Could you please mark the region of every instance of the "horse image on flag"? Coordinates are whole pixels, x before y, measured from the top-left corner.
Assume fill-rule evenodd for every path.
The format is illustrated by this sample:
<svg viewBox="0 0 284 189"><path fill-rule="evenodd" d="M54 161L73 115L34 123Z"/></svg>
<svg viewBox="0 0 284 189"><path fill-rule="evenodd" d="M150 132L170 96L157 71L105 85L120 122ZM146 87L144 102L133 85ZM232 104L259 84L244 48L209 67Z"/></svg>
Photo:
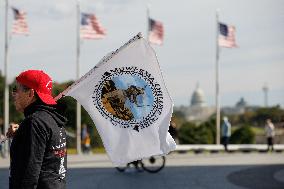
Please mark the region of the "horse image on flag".
<svg viewBox="0 0 284 189"><path fill-rule="evenodd" d="M82 105L92 118L101 137L107 153L115 166L124 165L130 162L155 155L165 155L176 148L176 144L168 132L171 117L173 109L173 103L165 86L155 52L146 40L139 33L120 48L104 57L95 67L74 83L59 95L58 98L62 96L72 96Z"/></svg>
<svg viewBox="0 0 284 189"><path fill-rule="evenodd" d="M141 117L146 116L147 113L149 113L149 106L152 106L153 102L153 95L150 89L145 82L141 79L137 77L125 76L116 77L112 80L105 81L102 91L102 96L101 96L104 108L114 116L124 120L138 119ZM127 83L121 82L127 80ZM130 85L129 83L132 81Z"/></svg>

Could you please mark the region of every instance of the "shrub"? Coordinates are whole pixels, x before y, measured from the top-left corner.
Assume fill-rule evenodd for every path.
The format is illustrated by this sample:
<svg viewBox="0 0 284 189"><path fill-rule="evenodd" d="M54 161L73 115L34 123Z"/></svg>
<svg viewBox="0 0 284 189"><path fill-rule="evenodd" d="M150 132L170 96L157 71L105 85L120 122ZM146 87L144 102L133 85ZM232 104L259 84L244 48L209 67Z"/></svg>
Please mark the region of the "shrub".
<svg viewBox="0 0 284 189"><path fill-rule="evenodd" d="M187 122L183 124L179 130L179 140L181 144L209 144L213 143L214 139L213 133L212 132L210 128L209 129L207 124L203 124L199 126L198 126L193 123Z"/></svg>
<svg viewBox="0 0 284 189"><path fill-rule="evenodd" d="M230 139L230 143L235 144L251 144L255 143L255 134L251 128L250 126L246 125L243 126L235 130L232 135Z"/></svg>

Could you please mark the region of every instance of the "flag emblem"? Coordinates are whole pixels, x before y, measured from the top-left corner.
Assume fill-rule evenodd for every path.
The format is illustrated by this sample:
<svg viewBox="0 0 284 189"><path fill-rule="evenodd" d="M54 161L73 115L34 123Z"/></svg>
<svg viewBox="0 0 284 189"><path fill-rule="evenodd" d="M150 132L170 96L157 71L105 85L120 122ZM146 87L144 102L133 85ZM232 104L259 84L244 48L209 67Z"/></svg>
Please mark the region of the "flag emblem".
<svg viewBox="0 0 284 189"><path fill-rule="evenodd" d="M144 70L134 66L130 67L125 67L115 68L105 72L100 81L95 87L92 98L94 104L104 118L112 122L113 126L119 126L123 128L127 128L131 127L135 130L138 131L151 125L156 120L162 112L163 106L163 93L159 84L155 80L153 76L145 70Z"/></svg>

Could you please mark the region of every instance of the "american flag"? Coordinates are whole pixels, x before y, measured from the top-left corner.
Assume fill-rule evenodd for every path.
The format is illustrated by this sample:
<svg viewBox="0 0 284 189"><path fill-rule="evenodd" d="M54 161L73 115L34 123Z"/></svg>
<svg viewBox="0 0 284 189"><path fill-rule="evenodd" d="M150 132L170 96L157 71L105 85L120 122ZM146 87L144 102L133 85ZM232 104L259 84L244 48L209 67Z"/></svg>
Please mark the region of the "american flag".
<svg viewBox="0 0 284 189"><path fill-rule="evenodd" d="M106 35L106 31L102 26L98 19L97 18L94 14L81 13L81 23L80 32L81 38L86 39L101 39L105 37Z"/></svg>
<svg viewBox="0 0 284 189"><path fill-rule="evenodd" d="M152 44L162 45L164 36L164 30L162 22L154 20L154 19L149 18L149 34L148 38L149 42L154 43Z"/></svg>
<svg viewBox="0 0 284 189"><path fill-rule="evenodd" d="M29 29L27 23L26 16L26 12L18 10L19 9L13 8L12 8L14 15L14 21L12 29L12 34L29 35Z"/></svg>
<svg viewBox="0 0 284 189"><path fill-rule="evenodd" d="M233 26L227 26L226 24L220 23L219 24L219 38L218 40L219 46L223 47L232 48L237 47L237 45L235 39L235 27Z"/></svg>

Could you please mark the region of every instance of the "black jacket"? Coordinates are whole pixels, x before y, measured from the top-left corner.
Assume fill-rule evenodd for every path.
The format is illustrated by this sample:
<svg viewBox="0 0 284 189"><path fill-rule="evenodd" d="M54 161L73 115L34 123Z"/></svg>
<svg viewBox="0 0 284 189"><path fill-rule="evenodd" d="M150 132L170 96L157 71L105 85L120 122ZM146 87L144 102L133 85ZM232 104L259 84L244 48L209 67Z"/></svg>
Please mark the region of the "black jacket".
<svg viewBox="0 0 284 189"><path fill-rule="evenodd" d="M68 120L57 112L55 107L46 105L38 101L33 103L24 110L25 118L19 127L13 139L10 149L10 153L11 161L10 168L9 189L59 189L66 188L66 182L65 177L67 166L66 135L64 126L67 121Z"/></svg>

